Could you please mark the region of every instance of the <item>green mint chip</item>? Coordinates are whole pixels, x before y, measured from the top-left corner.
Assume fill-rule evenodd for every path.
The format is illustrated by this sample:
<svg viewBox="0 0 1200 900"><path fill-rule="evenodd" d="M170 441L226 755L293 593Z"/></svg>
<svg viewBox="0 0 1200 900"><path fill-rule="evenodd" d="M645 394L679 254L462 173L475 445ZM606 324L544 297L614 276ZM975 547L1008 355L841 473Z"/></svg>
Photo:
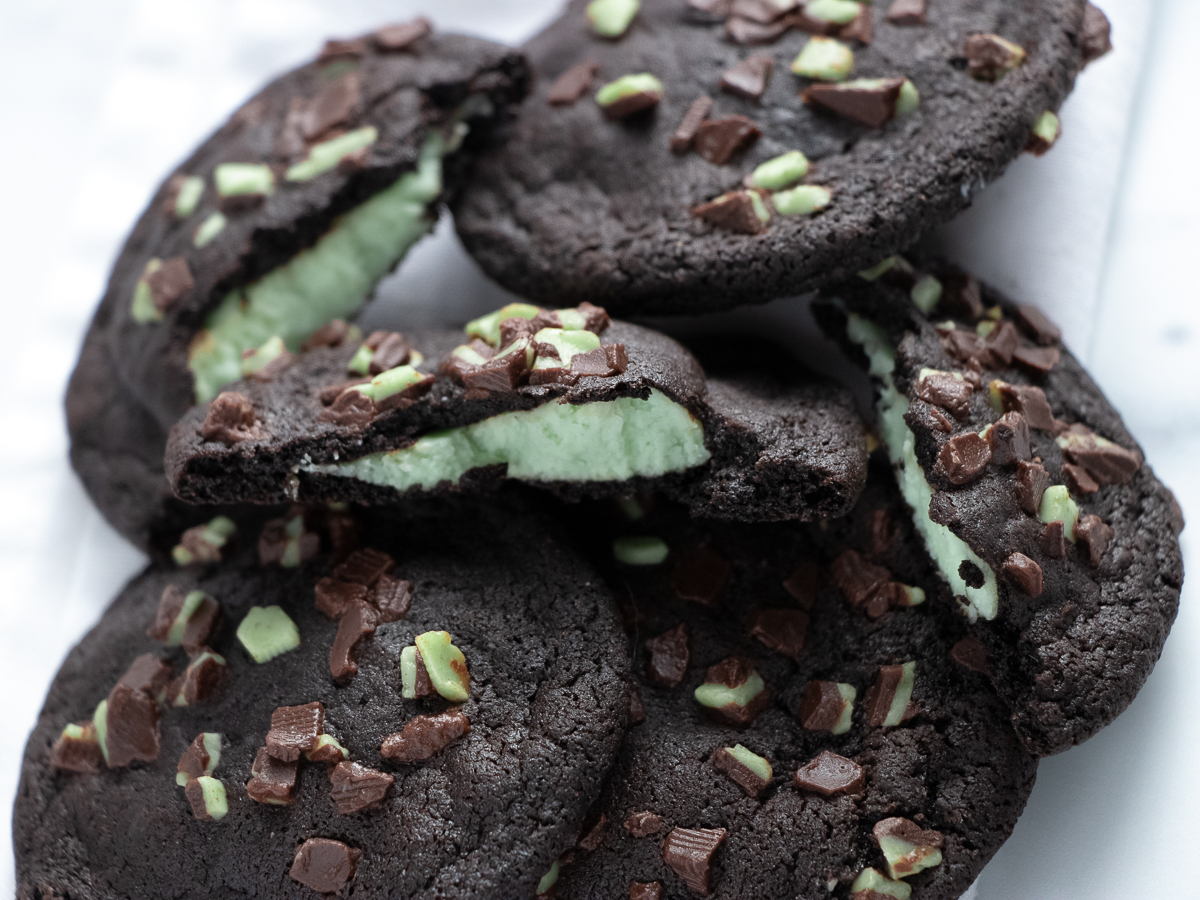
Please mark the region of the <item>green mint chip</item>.
<svg viewBox="0 0 1200 900"><path fill-rule="evenodd" d="M317 144L310 149L308 158L288 168L285 176L286 180L292 182L305 182L336 168L344 158L374 144L378 137L378 130L373 126L366 126Z"/></svg>
<svg viewBox="0 0 1200 900"><path fill-rule="evenodd" d="M185 218L195 211L203 194L205 186L202 178L198 176L188 176L180 182L176 195L174 213L177 218Z"/></svg>
<svg viewBox="0 0 1200 900"><path fill-rule="evenodd" d="M99 746L106 764L107 765L109 761L109 754L107 746L107 699L103 699L97 706L94 712L92 721L96 734Z"/></svg>
<svg viewBox="0 0 1200 900"><path fill-rule="evenodd" d="M587 7L586 13L595 33L606 38L617 38L624 34L639 10L640 5L639 0L592 0Z"/></svg>
<svg viewBox="0 0 1200 900"><path fill-rule="evenodd" d="M278 336L273 336L248 355L243 356L241 366L241 374L245 377L261 369L286 351L282 338Z"/></svg>
<svg viewBox="0 0 1200 900"><path fill-rule="evenodd" d="M558 882L560 867L559 862L555 861L548 872L542 877L538 884L536 894L540 895L549 891Z"/></svg>
<svg viewBox="0 0 1200 900"><path fill-rule="evenodd" d="M149 277L162 266L162 260L158 258L152 258L147 263L140 278L135 287L131 308L131 314L134 320L140 324L162 321L164 317L163 313L154 305L148 281Z"/></svg>
<svg viewBox="0 0 1200 900"><path fill-rule="evenodd" d="M901 678L886 717L883 722L883 727L895 727L900 724L910 702L915 682L916 661L903 663Z"/></svg>
<svg viewBox="0 0 1200 900"><path fill-rule="evenodd" d="M1047 145L1053 145L1057 140L1061 131L1061 124L1058 116L1052 111L1046 110L1037 119L1032 130L1033 134Z"/></svg>
<svg viewBox="0 0 1200 900"><path fill-rule="evenodd" d="M407 646L401 650L400 664L402 687L402 698L407 699L416 699L416 658L417 648L413 646Z"/></svg>
<svg viewBox="0 0 1200 900"><path fill-rule="evenodd" d="M773 158L756 167L750 177L751 185L756 188L775 191L792 186L804 178L809 169L809 161L803 153L797 150L792 150Z"/></svg>
<svg viewBox="0 0 1200 900"><path fill-rule="evenodd" d="M374 377L371 382L352 388L374 401L378 402L401 392L424 378L417 370L410 365L403 365L386 371Z"/></svg>
<svg viewBox="0 0 1200 900"><path fill-rule="evenodd" d="M804 7L803 12L809 18L840 25L848 24L858 16L862 7L860 3L853 0L811 0Z"/></svg>
<svg viewBox="0 0 1200 900"><path fill-rule="evenodd" d="M193 239L193 245L197 248L203 248L210 243L223 231L227 224L227 218L222 212L212 212L197 229Z"/></svg>
<svg viewBox="0 0 1200 900"><path fill-rule="evenodd" d="M918 108L920 96L916 87L910 80L905 79L902 85L897 99L896 110L896 115L904 115L913 112Z"/></svg>
<svg viewBox="0 0 1200 900"><path fill-rule="evenodd" d="M186 628L190 620L208 596L204 591L196 590L188 593L180 610L170 628L165 642L167 646L178 646L182 644Z"/></svg>
<svg viewBox="0 0 1200 900"><path fill-rule="evenodd" d="M300 635L296 625L280 606L276 606L252 608L239 626L236 633L239 640L255 661L261 664L300 646Z"/></svg>
<svg viewBox="0 0 1200 900"><path fill-rule="evenodd" d="M693 696L702 706L719 709L731 705L744 708L765 689L765 683L757 671L752 671L747 680L734 689L722 684L705 683L696 688Z"/></svg>
<svg viewBox="0 0 1200 900"><path fill-rule="evenodd" d="M274 176L269 166L264 164L246 163L224 163L217 166L214 171L214 180L218 194L223 197L272 194L274 187Z"/></svg>
<svg viewBox="0 0 1200 900"><path fill-rule="evenodd" d="M625 75L602 86L595 96L596 102L602 107L607 107L626 97L641 93L654 93L661 96L663 92L663 86L661 81L653 75L648 73L637 73Z"/></svg>
<svg viewBox="0 0 1200 900"><path fill-rule="evenodd" d="M1061 520L1064 527L1064 534L1067 539L1074 542L1075 525L1079 515L1078 506L1074 499L1070 497L1068 489L1065 485L1053 485L1044 492L1039 512L1039 520L1046 524Z"/></svg>
<svg viewBox="0 0 1200 900"><path fill-rule="evenodd" d="M816 185L799 185L790 189L776 192L772 196L772 202L777 212L782 215L808 215L825 208L831 201L832 194L830 190L824 187Z"/></svg>
<svg viewBox="0 0 1200 900"><path fill-rule="evenodd" d="M768 760L754 753L740 743L733 747L725 748L737 761L750 770L758 777L764 781L769 782L773 776L773 770Z"/></svg>
<svg viewBox="0 0 1200 900"><path fill-rule="evenodd" d="M536 361L536 368L569 367L574 356L592 351L601 346L600 337L592 332L579 330L567 331L560 328L543 328L534 335L535 344L549 344L555 347L559 355L558 359L546 356L539 356Z"/></svg>
<svg viewBox="0 0 1200 900"><path fill-rule="evenodd" d="M463 702L469 698L469 678L465 657L461 650L452 644L450 633L443 631L423 633L415 638L416 649L420 651L422 661L431 683L441 696L452 702Z"/></svg>
<svg viewBox="0 0 1200 900"><path fill-rule="evenodd" d="M370 363L374 355L374 351L364 343L358 349L348 365L348 370L354 373L365 376L369 374Z"/></svg>
<svg viewBox="0 0 1200 900"><path fill-rule="evenodd" d="M837 688L840 695L845 704L838 721L830 732L835 735L845 734L850 730L852 723L853 708L857 697L857 690L853 685L846 683L838 683Z"/></svg>
<svg viewBox="0 0 1200 900"><path fill-rule="evenodd" d="M854 56L850 47L836 39L818 36L810 39L791 63L790 70L798 76L829 82L840 82L848 77L854 66Z"/></svg>
<svg viewBox="0 0 1200 900"><path fill-rule="evenodd" d="M941 282L932 275L922 275L913 287L910 294L913 302L917 309L924 314L928 315L934 310L940 301L943 290Z"/></svg>
<svg viewBox="0 0 1200 900"><path fill-rule="evenodd" d="M223 819L228 812L227 796L222 781L209 776L201 776L196 779L201 788L206 812L214 820Z"/></svg>
<svg viewBox="0 0 1200 900"><path fill-rule="evenodd" d="M500 323L510 318L517 318L534 319L541 311L539 307L526 303L509 304L494 312L468 322L465 329L466 333L469 337L476 337L493 347L498 347L500 339Z"/></svg>
<svg viewBox="0 0 1200 900"><path fill-rule="evenodd" d="M669 547L661 538L654 536L624 536L613 540L613 553L616 560L626 565L643 566L659 565L669 556Z"/></svg>
<svg viewBox="0 0 1200 900"><path fill-rule="evenodd" d="M870 891L900 900L909 900L912 891L911 886L904 882L890 880L875 868L867 868L857 876L851 887L851 895L860 891Z"/></svg>

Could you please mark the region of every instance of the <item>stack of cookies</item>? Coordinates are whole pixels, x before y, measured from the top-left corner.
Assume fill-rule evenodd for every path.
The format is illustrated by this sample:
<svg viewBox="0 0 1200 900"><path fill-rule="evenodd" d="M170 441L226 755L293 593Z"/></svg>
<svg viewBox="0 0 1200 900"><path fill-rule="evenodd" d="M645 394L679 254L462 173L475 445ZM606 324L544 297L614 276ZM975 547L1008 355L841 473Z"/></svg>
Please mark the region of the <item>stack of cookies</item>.
<svg viewBox="0 0 1200 900"><path fill-rule="evenodd" d="M1086 0L578 0L521 51L434 30L422 19L327 43L317 59L264 87L167 179L127 240L88 334L66 399L74 466L107 519L153 559L62 665L27 747L14 824L20 900L237 897L526 898L944 900L962 895L1011 832L1033 786L1038 760L1089 739L1128 706L1156 662L1179 605L1182 514L1121 421L1041 311L920 250L920 237L961 210L1020 153L1051 150L1060 128L1056 112L1085 64L1109 50L1107 19ZM363 330L354 322L380 281L431 228L444 204L482 269L522 299L450 330ZM785 345L731 332L686 345L661 332L698 314L804 293L826 338L869 375L875 398L867 404Z"/></svg>

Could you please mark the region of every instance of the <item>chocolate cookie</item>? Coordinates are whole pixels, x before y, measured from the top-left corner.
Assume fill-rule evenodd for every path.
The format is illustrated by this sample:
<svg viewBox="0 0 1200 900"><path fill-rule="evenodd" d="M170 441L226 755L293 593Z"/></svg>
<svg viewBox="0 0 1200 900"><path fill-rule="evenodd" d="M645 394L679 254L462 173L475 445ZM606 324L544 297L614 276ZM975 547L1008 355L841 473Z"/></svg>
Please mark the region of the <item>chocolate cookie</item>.
<svg viewBox="0 0 1200 900"><path fill-rule="evenodd" d="M402 897L528 897L575 834L617 752L629 710L628 663L616 608L590 567L552 541L536 516L480 507L455 508L434 515L413 510L356 522L363 544L356 552L337 540L335 555L295 567L318 548L317 518L326 532L346 536L346 514L311 512L268 525L223 564L189 569L152 568L129 585L97 626L70 655L57 677L27 748L14 822L19 897L313 897L313 892Z"/></svg>
<svg viewBox="0 0 1200 900"><path fill-rule="evenodd" d="M847 344L876 379L880 430L925 543L992 658L994 685L1013 711L1013 722L1025 745L1039 756L1058 752L1084 740L1114 719L1133 699L1153 667L1176 614L1183 575L1178 536L1184 521L1173 496L1155 477L1119 416L1059 338L1059 331L1037 308L1013 303L970 276L933 261L916 270L901 258L894 258L840 287L817 309L829 332Z"/></svg>
<svg viewBox="0 0 1200 900"><path fill-rule="evenodd" d="M248 102L167 179L137 223L116 262L87 341L98 348L80 358L71 393L101 390L137 403L142 409L118 413L132 428L148 415L163 433L194 403L211 400L225 383L241 378L255 350L280 343L291 352L329 320L355 315L377 283L432 226L440 200L459 186L470 159L527 88L528 74L521 55L493 44L461 36L432 34L423 20L347 41L331 41L317 60L279 78ZM146 544L139 518L154 518L161 482L151 477L143 489L107 487L99 464L81 475L95 497L136 543ZM142 440L108 427L108 441L90 448L119 455ZM90 382L108 377L98 346L103 344L124 388L94 388ZM77 430L72 419L72 440L92 440Z"/></svg>
<svg viewBox="0 0 1200 900"><path fill-rule="evenodd" d="M504 147L482 160L454 209L459 235L486 272L507 287L542 303L568 296L605 305L616 315L689 314L790 296L849 277L960 211L1025 148L1032 135L1057 137L1056 111L1084 62L1085 0L1038 0L1017 5L1001 0L951 0L874 4L835 0L573 0L563 16L524 47L540 80Z"/></svg>
<svg viewBox="0 0 1200 900"><path fill-rule="evenodd" d="M194 504L343 500L380 505L431 491L479 489L510 477L544 487L570 498L658 490L686 503L699 516L757 521L841 515L852 506L865 480L866 452L862 426L849 395L831 384L804 376L789 358L790 380L752 377L708 379L688 350L658 332L609 319L602 309L589 305L554 311L516 303L467 325L467 333L376 333L305 353L267 380L241 381L209 405L192 410L172 431L166 466L176 495ZM763 343L758 355L780 353Z"/></svg>
<svg viewBox="0 0 1200 900"><path fill-rule="evenodd" d="M574 850L561 863L556 895L562 898L815 897L958 897L1010 833L1033 785L1037 762L1022 749L987 678L957 661L966 630L915 537L885 463L880 465L853 515L825 526L723 526L697 523L660 504L639 523L596 527L597 515L589 516L588 544L602 549L615 536L618 560L629 559L630 531L670 552L661 565L641 567L608 561L607 576L621 591L639 688L637 710L614 771Z"/></svg>

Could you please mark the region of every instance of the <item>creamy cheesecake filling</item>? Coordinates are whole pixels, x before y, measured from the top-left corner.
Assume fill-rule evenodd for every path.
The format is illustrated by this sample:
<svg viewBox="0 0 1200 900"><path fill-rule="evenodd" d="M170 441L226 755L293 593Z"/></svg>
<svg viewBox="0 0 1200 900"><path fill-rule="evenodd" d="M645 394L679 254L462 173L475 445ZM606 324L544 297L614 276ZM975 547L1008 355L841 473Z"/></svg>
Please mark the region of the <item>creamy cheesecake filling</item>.
<svg viewBox="0 0 1200 900"><path fill-rule="evenodd" d="M350 478L403 491L416 487L430 490L445 481L455 485L471 470L505 463L508 477L524 481L622 481L635 477L655 477L701 465L710 459L701 424L682 406L655 389L647 399L627 398L576 405L551 401L530 410L503 413L472 424L421 437L411 446L333 464L301 466L299 470Z"/></svg>
<svg viewBox="0 0 1200 900"><path fill-rule="evenodd" d="M869 373L881 383L876 406L881 434L896 472L901 492L912 511L916 528L941 574L956 595L966 602L965 611L970 620L995 618L998 611L998 591L995 571L947 527L933 521L927 513L934 493L915 456L915 437L904 419L909 407L908 398L897 390L893 381L894 349L882 329L856 314L848 313L848 337L861 347L869 360ZM976 589L968 585L958 570L965 561L977 566L984 576L984 583Z"/></svg>

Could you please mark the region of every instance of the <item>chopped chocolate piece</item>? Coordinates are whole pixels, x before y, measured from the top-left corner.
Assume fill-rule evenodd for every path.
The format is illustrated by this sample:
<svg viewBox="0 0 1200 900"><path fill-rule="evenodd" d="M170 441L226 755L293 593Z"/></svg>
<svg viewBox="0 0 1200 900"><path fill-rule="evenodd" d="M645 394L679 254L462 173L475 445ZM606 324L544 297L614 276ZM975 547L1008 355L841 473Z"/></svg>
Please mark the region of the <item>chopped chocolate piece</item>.
<svg viewBox="0 0 1200 900"><path fill-rule="evenodd" d="M990 675L987 650L978 637L974 635L968 635L955 643L950 652L951 660L969 670L985 675Z"/></svg>
<svg viewBox="0 0 1200 900"><path fill-rule="evenodd" d="M995 81L1022 63L1026 54L1022 47L993 34L976 34L969 37L964 45L963 54L968 62L968 72L974 78L985 81Z"/></svg>
<svg viewBox="0 0 1200 900"><path fill-rule="evenodd" d="M1080 41L1084 65L1089 63L1103 56L1112 49L1111 38L1111 25L1104 12L1089 1L1085 6L1083 25Z"/></svg>
<svg viewBox="0 0 1200 900"><path fill-rule="evenodd" d="M165 313L178 300L193 289L195 284L186 260L182 257L174 257L164 261L145 278L154 308L160 313Z"/></svg>
<svg viewBox="0 0 1200 900"><path fill-rule="evenodd" d="M659 882L632 882L630 886L630 900L662 900L663 896L663 885Z"/></svg>
<svg viewBox="0 0 1200 900"><path fill-rule="evenodd" d="M118 683L110 692L107 699L105 745L107 749L107 764L109 768L119 768L128 766L135 762L153 762L157 759L160 748L159 718L160 711L158 702L146 693L123 683Z"/></svg>
<svg viewBox="0 0 1200 900"><path fill-rule="evenodd" d="M955 358L965 363L975 362L979 364L979 357L984 353L982 343L976 334L972 331L965 331L956 326L946 330L938 329L948 353Z"/></svg>
<svg viewBox="0 0 1200 900"><path fill-rule="evenodd" d="M987 438L991 452L992 462L1000 466L1008 465L1029 460L1031 456L1030 436L1028 423L1019 412L1007 412L987 430Z"/></svg>
<svg viewBox="0 0 1200 900"><path fill-rule="evenodd" d="M287 805L291 803L296 782L298 765L298 761L282 762L272 757L265 746L258 750L252 768L252 777L246 786L247 795L254 801L275 805Z"/></svg>
<svg viewBox="0 0 1200 900"><path fill-rule="evenodd" d="M324 62L333 60L359 57L365 54L368 48L368 42L366 36L350 39L327 39L318 57L317 62Z"/></svg>
<svg viewBox="0 0 1200 900"><path fill-rule="evenodd" d="M409 362L412 354L411 348L402 334L398 332L387 332L377 331L372 334L365 343L373 352L368 371L370 375L376 375Z"/></svg>
<svg viewBox="0 0 1200 900"><path fill-rule="evenodd" d="M827 796L844 793L851 794L861 792L865 786L865 773L862 767L853 761L829 751L824 751L799 769L794 776L794 783L799 789L811 791Z"/></svg>
<svg viewBox="0 0 1200 900"><path fill-rule="evenodd" d="M336 319L320 327L299 345L302 352L321 347L335 348L341 346L350 335L351 328L343 319Z"/></svg>
<svg viewBox="0 0 1200 900"><path fill-rule="evenodd" d="M761 130L752 120L745 116L735 114L719 119L708 119L701 123L696 132L694 142L695 149L705 160L716 165L724 165L754 144L762 134Z"/></svg>
<svg viewBox="0 0 1200 900"><path fill-rule="evenodd" d="M624 374L628 366L628 353L624 344L620 343L602 345L610 375ZM574 358L572 362L574 370Z"/></svg>
<svg viewBox="0 0 1200 900"><path fill-rule="evenodd" d="M272 714L270 729L266 737L266 747L274 758L287 762L298 760L303 752L314 749L320 736L324 731L324 708L321 702L315 701L304 705L277 708Z"/></svg>
<svg viewBox="0 0 1200 900"><path fill-rule="evenodd" d="M348 604L340 618L337 632L330 653L329 661L331 675L337 684L346 684L358 673L358 667L355 658L359 642L365 637L374 633L378 623L378 613L367 603L359 599Z"/></svg>
<svg viewBox="0 0 1200 900"><path fill-rule="evenodd" d="M592 826L586 829L575 845L584 852L591 852L599 848L603 841L607 829L608 819L602 813Z"/></svg>
<svg viewBox="0 0 1200 900"><path fill-rule="evenodd" d="M803 560L796 569L782 584L783 588L795 599L803 609L810 611L815 602L820 579L820 568L814 560Z"/></svg>
<svg viewBox="0 0 1200 900"><path fill-rule="evenodd" d="M955 273L943 278L943 291L940 303L951 315L972 323L982 318L984 314L980 283L974 276L961 273Z"/></svg>
<svg viewBox="0 0 1200 900"><path fill-rule="evenodd" d="M1042 548L1051 558L1060 559L1066 556L1065 525L1061 520L1057 520L1046 524L1040 539Z"/></svg>
<svg viewBox="0 0 1200 900"><path fill-rule="evenodd" d="M751 56L724 72L720 79L720 86L724 91L756 103L761 101L773 68L773 59L769 56Z"/></svg>
<svg viewBox="0 0 1200 900"><path fill-rule="evenodd" d="M414 698L419 699L432 696L437 694L424 663L420 650L414 646L415 671L414 676Z"/></svg>
<svg viewBox="0 0 1200 900"><path fill-rule="evenodd" d="M349 752L338 741L328 734L321 734L314 749L305 752L304 758L313 762L340 762L348 758Z"/></svg>
<svg viewBox="0 0 1200 900"><path fill-rule="evenodd" d="M1079 516L1074 531L1077 541L1080 541L1087 550L1090 564L1094 567L1099 567L1105 552L1113 540L1114 530L1097 516L1092 514Z"/></svg>
<svg viewBox="0 0 1200 900"><path fill-rule="evenodd" d="M429 20L423 17L418 17L409 22L390 25L382 27L375 31L373 37L378 47L385 51L399 51L408 49L417 41L432 32L432 26Z"/></svg>
<svg viewBox="0 0 1200 900"><path fill-rule="evenodd" d="M515 391L530 371L529 355L519 346L515 351L487 360L484 364L463 372L462 379L464 386L468 388L468 396L487 396L489 392L508 393Z"/></svg>
<svg viewBox="0 0 1200 900"><path fill-rule="evenodd" d="M338 620L349 604L355 601L368 601L369 589L364 585L342 581L329 577L324 577L317 582L314 592L316 608L331 619Z"/></svg>
<svg viewBox="0 0 1200 900"><path fill-rule="evenodd" d="M726 775L732 780L749 796L755 799L759 798L770 782L764 779L739 760L727 748L721 747L713 754L713 765L716 770Z"/></svg>
<svg viewBox="0 0 1200 900"><path fill-rule="evenodd" d="M766 24L776 20L795 9L798 4L798 0L733 0L730 6L728 14L741 17L762 24Z"/></svg>
<svg viewBox="0 0 1200 900"><path fill-rule="evenodd" d="M785 17L768 24L763 24L738 16L727 18L725 25L725 35L732 42L741 45L760 45L772 43L792 27L792 21L790 17Z"/></svg>
<svg viewBox="0 0 1200 900"><path fill-rule="evenodd" d="M894 817L880 821L874 826L873 833L888 863L889 875L895 879L908 877L932 866L940 864L942 857L940 850L944 844L943 834L934 830L922 830L916 823L904 818Z"/></svg>
<svg viewBox="0 0 1200 900"><path fill-rule="evenodd" d="M867 724L872 727L883 727L898 724L901 717L896 715L897 695L902 691L906 673L904 665L889 665L881 667L876 680L868 693L866 705ZM911 694L911 683L908 690Z"/></svg>
<svg viewBox="0 0 1200 900"><path fill-rule="evenodd" d="M456 709L436 715L419 715L406 723L402 731L391 735L384 740L381 750L383 757L404 763L410 763L429 759L471 731L467 715Z"/></svg>
<svg viewBox="0 0 1200 900"><path fill-rule="evenodd" d="M392 775L369 768L358 763L344 761L337 764L330 773L331 797L339 814L348 815L380 806L395 780Z"/></svg>
<svg viewBox="0 0 1200 900"><path fill-rule="evenodd" d="M681 599L693 601L709 606L717 605L728 583L732 568L730 561L705 543L685 548L681 553L672 573L671 584L674 591Z"/></svg>
<svg viewBox="0 0 1200 900"><path fill-rule="evenodd" d="M631 726L643 723L646 719L646 713L640 692L636 687L632 687L630 694L630 708L628 724Z"/></svg>
<svg viewBox="0 0 1200 900"><path fill-rule="evenodd" d="M103 762L103 757L94 725L90 721L67 726L51 748L51 765L58 770L89 774L98 773Z"/></svg>
<svg viewBox="0 0 1200 900"><path fill-rule="evenodd" d="M819 106L831 112L871 128L881 128L895 116L904 81L903 77L854 81L843 84L812 84L800 94L804 102Z"/></svg>
<svg viewBox="0 0 1200 900"><path fill-rule="evenodd" d="M1016 352L1020 345L1020 336L1013 322L1004 321L995 324L987 333L982 342L979 357L981 364L992 369L1004 368L1010 365Z"/></svg>
<svg viewBox="0 0 1200 900"><path fill-rule="evenodd" d="M885 507L874 511L871 518L872 550L877 556L889 552L899 537L897 526L889 512Z"/></svg>
<svg viewBox="0 0 1200 900"><path fill-rule="evenodd" d="M844 41L854 40L865 46L870 45L874 39L874 21L869 3L862 3L859 12L853 20L838 29L837 36Z"/></svg>
<svg viewBox="0 0 1200 900"><path fill-rule="evenodd" d="M1121 485L1129 483L1143 464L1140 455L1096 435L1090 429L1080 424L1074 424L1057 439L1063 450L1063 455L1071 462L1083 467L1098 485Z"/></svg>
<svg viewBox="0 0 1200 900"><path fill-rule="evenodd" d="M697 132L702 123L706 120L713 107L713 100L707 96L701 96L692 103L670 140L670 148L673 153L681 155L687 153L692 149Z"/></svg>
<svg viewBox="0 0 1200 900"><path fill-rule="evenodd" d="M944 408L962 422L968 416L973 388L963 377L954 373L930 370L922 373L916 384L916 396L928 403Z"/></svg>
<svg viewBox="0 0 1200 900"><path fill-rule="evenodd" d="M306 140L313 141L323 135L334 127L348 122L360 103L360 86L358 72L349 72L332 84L325 87L313 98L307 104L304 117L301 122L301 130Z"/></svg>
<svg viewBox="0 0 1200 900"><path fill-rule="evenodd" d="M709 709L712 714L726 723L738 727L748 726L770 705L770 695L761 677L750 660L740 656L731 656L708 668L705 681L695 692L696 700Z"/></svg>
<svg viewBox="0 0 1200 900"><path fill-rule="evenodd" d="M601 107L606 118L617 121L655 109L659 104L662 98L662 92L658 90L641 90L623 96Z"/></svg>
<svg viewBox="0 0 1200 900"><path fill-rule="evenodd" d="M177 767L177 774L183 775L187 781L205 775L209 775L213 771L212 758L209 753L205 734L201 733L197 736L180 757Z"/></svg>
<svg viewBox="0 0 1200 900"><path fill-rule="evenodd" d="M808 730L833 732L842 721L848 702L842 693L837 682L816 680L809 683L798 710L798 716L803 727Z"/></svg>
<svg viewBox="0 0 1200 900"><path fill-rule="evenodd" d="M161 701L173 676L172 665L152 652L137 657L118 682L145 694L157 701Z"/></svg>
<svg viewBox="0 0 1200 900"><path fill-rule="evenodd" d="M955 426L952 420L943 413L941 409L933 408L930 412L931 417L933 418L937 428L942 432L948 434L954 430Z"/></svg>
<svg viewBox="0 0 1200 900"><path fill-rule="evenodd" d="M727 829L693 829L675 828L665 839L662 850L664 862L693 890L705 895L709 893L711 858L727 836Z"/></svg>
<svg viewBox="0 0 1200 900"><path fill-rule="evenodd" d="M198 779L192 779L185 783L185 796L196 819L203 821L213 820L215 818L210 811L207 797L204 788L204 783ZM211 782L215 779L206 779Z"/></svg>
<svg viewBox="0 0 1200 900"><path fill-rule="evenodd" d="M886 15L887 21L893 24L905 26L926 24L926 19L928 0L893 0Z"/></svg>
<svg viewBox="0 0 1200 900"><path fill-rule="evenodd" d="M870 563L854 550L848 549L840 554L831 565L830 570L833 580L853 607L867 610L868 614L875 613L879 615L886 611L888 604L885 596L880 610L878 601L885 586L893 580L891 574L886 568Z"/></svg>
<svg viewBox="0 0 1200 900"><path fill-rule="evenodd" d="M335 840L324 838L309 838L297 849L289 874L292 879L319 893L330 894L339 892L354 876L362 851Z"/></svg>
<svg viewBox="0 0 1200 900"><path fill-rule="evenodd" d="M1043 575L1042 570L1038 563L1024 554L1018 552L1014 552L1005 559L1002 568L1003 575L1028 597L1036 597L1041 595L1043 588Z"/></svg>
<svg viewBox="0 0 1200 900"><path fill-rule="evenodd" d="M661 687L672 688L678 686L686 675L690 660L689 639L689 630L686 623L682 623L675 628L658 636L645 641L645 646L649 655L646 665L646 677L651 683Z"/></svg>
<svg viewBox="0 0 1200 900"><path fill-rule="evenodd" d="M1037 374L1047 374L1060 361L1061 353L1057 347L1018 347L1013 353L1013 359L1023 367Z"/></svg>
<svg viewBox="0 0 1200 900"><path fill-rule="evenodd" d="M559 76L547 92L546 99L550 105L573 105L588 91L599 68L598 64L588 61L572 66Z"/></svg>
<svg viewBox="0 0 1200 900"><path fill-rule="evenodd" d="M659 832L662 828L664 823L662 817L650 811L632 812L626 819L622 826L633 836L641 838L649 837Z"/></svg>
<svg viewBox="0 0 1200 900"><path fill-rule="evenodd" d="M1041 310L1034 306L1027 304L1017 306L1016 317L1016 323L1025 334L1039 344L1045 346L1050 346L1058 343L1061 339L1061 331Z"/></svg>
<svg viewBox="0 0 1200 900"><path fill-rule="evenodd" d="M1008 384L1000 381L993 381L991 386L994 396L998 397L1000 407L1005 412L1013 411L1021 413L1026 419L1031 428L1052 432L1057 431L1057 424L1048 400L1042 388L1031 385Z"/></svg>
<svg viewBox="0 0 1200 900"><path fill-rule="evenodd" d="M730 14L732 0L687 0L686 16L693 21L709 23L721 21Z"/></svg>
<svg viewBox="0 0 1200 900"><path fill-rule="evenodd" d="M956 485L967 484L981 474L991 459L991 450L988 441L975 432L968 432L949 439L941 448L938 458L949 481Z"/></svg>
<svg viewBox="0 0 1200 900"><path fill-rule="evenodd" d="M1083 467L1064 461L1062 468L1068 486L1071 492L1080 495L1085 495L1099 491L1099 485Z"/></svg>
<svg viewBox="0 0 1200 900"><path fill-rule="evenodd" d="M411 606L413 587L411 582L385 574L380 576L371 592L370 601L379 612L379 622L384 623L396 621L406 618Z"/></svg>
<svg viewBox="0 0 1200 900"><path fill-rule="evenodd" d="M332 572L334 577L340 580L364 585L369 587L374 585L379 578L394 567L394 560L386 553L369 548L356 551Z"/></svg>
<svg viewBox="0 0 1200 900"><path fill-rule="evenodd" d="M204 703L213 698L221 683L226 671L224 659L206 647L201 647L199 652L186 668L181 678L171 686L170 692L174 697L174 706L190 706Z"/></svg>
<svg viewBox="0 0 1200 900"><path fill-rule="evenodd" d="M807 15L804 8L787 18L792 28L807 33L818 36L831 37L839 34L843 26L831 20Z"/></svg>
<svg viewBox="0 0 1200 900"><path fill-rule="evenodd" d="M569 373L575 377L591 376L602 377L611 377L621 373L627 365L627 357L623 344L601 346L588 352L575 354L571 359Z"/></svg>
<svg viewBox="0 0 1200 900"><path fill-rule="evenodd" d="M157 608L155 621L147 631L147 635L153 639L164 642L168 640L180 614L183 610L188 595L179 585L171 584L164 589Z"/></svg>
<svg viewBox="0 0 1200 900"><path fill-rule="evenodd" d="M751 614L748 622L750 634L772 650L797 660L803 654L809 621L809 615L802 610L781 608L782 609L760 609Z"/></svg>
<svg viewBox="0 0 1200 900"><path fill-rule="evenodd" d="M722 229L741 234L758 234L765 230L766 224L759 216L753 199L749 191L735 191L723 195L710 202L691 208L692 215L703 219Z"/></svg>
<svg viewBox="0 0 1200 900"><path fill-rule="evenodd" d="M298 513L285 518L272 520L264 524L257 547L261 566L277 565L287 568L294 568L309 562L320 553L320 539L318 535L305 529L303 514Z"/></svg>

